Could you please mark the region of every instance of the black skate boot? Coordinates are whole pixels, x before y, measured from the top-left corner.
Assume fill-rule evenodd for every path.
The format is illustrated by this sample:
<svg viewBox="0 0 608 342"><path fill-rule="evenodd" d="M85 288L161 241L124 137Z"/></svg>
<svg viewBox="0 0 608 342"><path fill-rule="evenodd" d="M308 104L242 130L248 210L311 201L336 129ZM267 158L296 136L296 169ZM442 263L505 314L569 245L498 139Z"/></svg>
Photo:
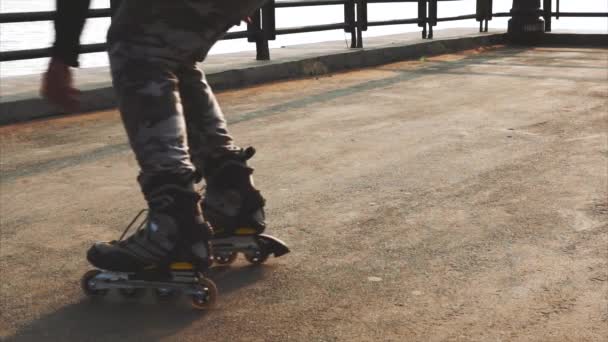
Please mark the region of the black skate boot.
<svg viewBox="0 0 608 342"><path fill-rule="evenodd" d="M145 211L141 212L131 223L118 241L96 243L88 250L87 257L89 262L100 270L89 271L83 278L83 288L88 295L105 294L109 288L118 288L123 295L133 296L143 288L155 288L159 295L166 295L177 290L183 291L191 295L193 305L198 308L205 308L214 301L217 291L213 282L202 275L211 264L211 257L209 240L212 235L212 230L204 221L199 207L200 196L195 190L193 180L182 184L161 182L158 178L155 184L148 182L143 188L150 208L147 216L134 234L123 240L127 232L139 219ZM163 177L168 180L176 177Z"/></svg>
<svg viewBox="0 0 608 342"><path fill-rule="evenodd" d="M214 236L212 240L213 258L219 264L231 264L235 259L238 252L242 252L249 262L257 264L264 262L271 253L276 257L289 253L288 247L281 241L271 236L262 234L266 228L264 208L265 201L260 192L255 188L252 177L253 169L247 165L247 161L255 155L255 148L250 147L245 149L241 149L207 161L204 173L206 183L205 194L202 204L203 214L214 230Z"/></svg>

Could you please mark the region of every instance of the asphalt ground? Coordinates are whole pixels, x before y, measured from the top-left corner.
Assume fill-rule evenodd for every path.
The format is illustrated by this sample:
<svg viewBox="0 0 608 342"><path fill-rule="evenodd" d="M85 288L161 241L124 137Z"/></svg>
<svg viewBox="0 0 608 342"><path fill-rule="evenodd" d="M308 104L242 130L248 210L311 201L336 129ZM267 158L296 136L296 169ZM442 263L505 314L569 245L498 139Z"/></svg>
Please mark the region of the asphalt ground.
<svg viewBox="0 0 608 342"><path fill-rule="evenodd" d="M0 165L0 339L7 341L604 341L608 332L608 48L520 48L497 46L313 78L268 84L218 94L238 145L257 147L255 179L268 201L269 233L287 241L293 253L254 268L241 258L230 268L215 268L211 274L221 294L216 308L204 313L193 310L185 299L159 303L152 294L137 300L127 300L115 294L94 302L81 293L79 279L88 268L84 252L96 240L115 239L144 204L136 183L137 168L116 111L104 111L0 127L1 144Z"/></svg>

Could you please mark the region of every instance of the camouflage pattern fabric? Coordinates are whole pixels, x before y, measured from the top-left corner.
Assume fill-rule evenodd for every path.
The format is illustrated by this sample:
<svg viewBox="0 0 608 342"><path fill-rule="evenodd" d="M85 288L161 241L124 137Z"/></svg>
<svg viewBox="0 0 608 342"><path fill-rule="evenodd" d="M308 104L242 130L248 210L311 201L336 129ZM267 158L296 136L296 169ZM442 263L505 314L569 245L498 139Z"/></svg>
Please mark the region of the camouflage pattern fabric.
<svg viewBox="0 0 608 342"><path fill-rule="evenodd" d="M204 59L212 46L230 28L263 4L265 0L123 0L114 16L108 35L109 55L113 81L122 118L132 147L141 169L140 182L143 186L147 179L169 174L192 175L195 169L203 170L204 161L208 158L237 149L228 133L223 113L202 71L197 69L196 62Z"/></svg>

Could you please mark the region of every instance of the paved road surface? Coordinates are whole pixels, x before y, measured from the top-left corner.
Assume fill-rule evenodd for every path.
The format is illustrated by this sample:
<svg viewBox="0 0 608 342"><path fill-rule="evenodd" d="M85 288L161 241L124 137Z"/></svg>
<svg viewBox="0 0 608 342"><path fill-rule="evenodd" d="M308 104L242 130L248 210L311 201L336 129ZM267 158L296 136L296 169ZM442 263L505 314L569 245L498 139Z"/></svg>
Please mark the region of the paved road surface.
<svg viewBox="0 0 608 342"><path fill-rule="evenodd" d="M232 269L216 269L213 274L222 294L217 308L204 314L193 311L185 301L158 304L151 295L139 301L126 301L116 295L93 303L80 292L78 281L88 267L83 253L94 240L117 238L126 224L144 204L135 182L137 170L116 112L102 112L0 128L1 154L0 336L7 341L599 341L608 336L608 136L608 49L538 48L532 50L498 47L316 78L279 83L222 93L220 97L239 145L254 145L260 152L253 161L257 183L268 199L269 232L289 242L294 253L253 268L240 259Z"/></svg>

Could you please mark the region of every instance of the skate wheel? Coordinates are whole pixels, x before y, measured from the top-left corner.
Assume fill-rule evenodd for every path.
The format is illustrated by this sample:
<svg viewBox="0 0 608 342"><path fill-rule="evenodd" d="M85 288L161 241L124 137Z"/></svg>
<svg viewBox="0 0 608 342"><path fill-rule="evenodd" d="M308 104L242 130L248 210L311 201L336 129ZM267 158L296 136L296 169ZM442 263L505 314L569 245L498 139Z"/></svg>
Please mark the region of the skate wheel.
<svg viewBox="0 0 608 342"><path fill-rule="evenodd" d="M81 287L86 295L93 297L99 297L104 296L108 293L108 289L92 289L95 284L95 280L94 278L102 272L99 270L90 270L85 273L81 279Z"/></svg>
<svg viewBox="0 0 608 342"><path fill-rule="evenodd" d="M128 298L138 298L142 297L145 293L145 289L143 288L121 288L120 287L119 292L123 297Z"/></svg>
<svg viewBox="0 0 608 342"><path fill-rule="evenodd" d="M191 302L193 307L200 310L205 310L210 308L214 306L217 298L218 292L217 288L214 282L209 279L204 277L200 277L197 285L195 285L199 293L191 295Z"/></svg>
<svg viewBox="0 0 608 342"><path fill-rule="evenodd" d="M214 256L214 260L217 264L222 265L227 265L231 264L235 261L237 257L237 253L235 252L232 252L228 253L222 253Z"/></svg>
<svg viewBox="0 0 608 342"><path fill-rule="evenodd" d="M169 300L176 297L177 291L173 289L161 288L159 288L155 290L156 295L159 300Z"/></svg>
<svg viewBox="0 0 608 342"><path fill-rule="evenodd" d="M245 256L246 260L252 264L256 264L255 265L264 263L268 258L269 256L270 255L259 250L257 251L256 251L251 254L245 254Z"/></svg>

